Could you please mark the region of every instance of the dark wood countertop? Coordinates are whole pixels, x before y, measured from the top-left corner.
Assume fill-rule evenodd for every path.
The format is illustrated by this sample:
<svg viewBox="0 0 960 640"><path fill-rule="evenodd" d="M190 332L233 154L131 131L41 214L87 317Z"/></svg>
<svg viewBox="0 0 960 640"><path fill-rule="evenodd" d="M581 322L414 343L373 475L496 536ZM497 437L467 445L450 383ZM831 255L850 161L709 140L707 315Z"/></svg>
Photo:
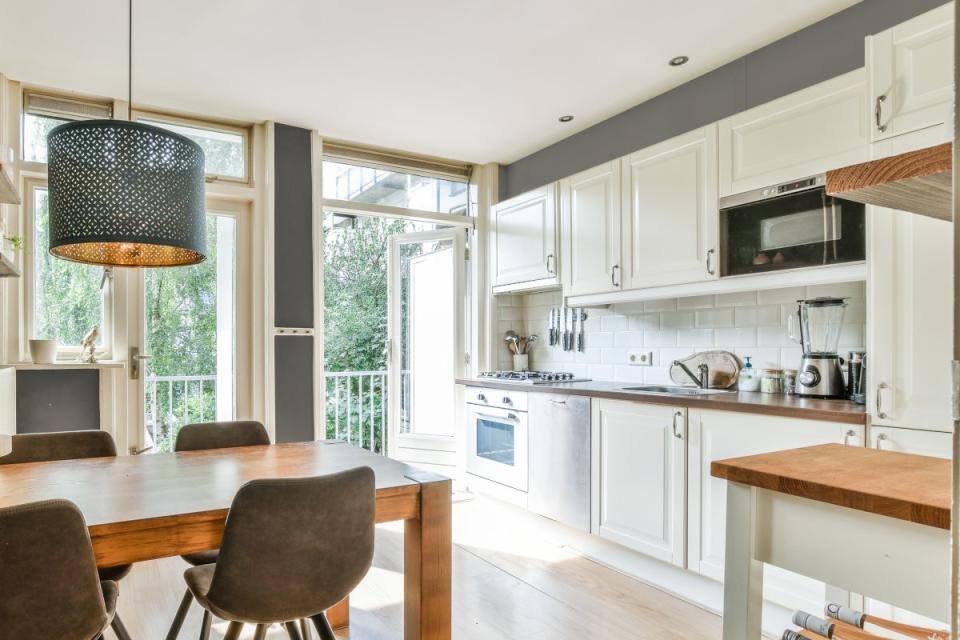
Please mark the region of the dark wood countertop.
<svg viewBox="0 0 960 640"><path fill-rule="evenodd" d="M544 384L523 384L500 382L490 379L456 379L457 384L515 391L558 393L694 408L828 421L863 426L866 422L865 407L849 401L802 398L780 394L767 394L755 392L734 392L700 396L657 394L624 391L623 387L632 386L632 383L598 381Z"/></svg>
<svg viewBox="0 0 960 640"><path fill-rule="evenodd" d="M829 444L712 462L712 476L747 485L939 528L949 530L951 503L951 461L946 459L835 444Z"/></svg>

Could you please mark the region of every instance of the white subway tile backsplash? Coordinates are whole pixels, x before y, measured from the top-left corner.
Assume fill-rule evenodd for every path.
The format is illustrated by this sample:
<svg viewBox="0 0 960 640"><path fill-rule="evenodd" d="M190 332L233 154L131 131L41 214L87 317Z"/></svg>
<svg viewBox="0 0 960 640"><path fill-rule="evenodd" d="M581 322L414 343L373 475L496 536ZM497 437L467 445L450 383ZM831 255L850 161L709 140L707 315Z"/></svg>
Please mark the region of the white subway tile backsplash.
<svg viewBox="0 0 960 640"><path fill-rule="evenodd" d="M563 303L559 292L547 292L522 296L508 296L501 301L497 325L500 341L507 328L525 334L538 333L542 340L532 352L531 368L564 370L594 379L653 384L673 384L669 377L669 363L706 349L728 349L742 357L751 356L756 368L797 368L801 355L800 347L787 336L787 316L796 312L796 300L823 295L850 297L841 336L841 355L852 349L862 350L865 337L865 289L862 283L804 287L622 304L609 308L587 309L585 352L564 352L559 346L551 347L546 344L550 309ZM653 366L632 366L627 364L627 351L642 351L653 353ZM510 358L505 349L498 349L497 364L502 367L510 367Z"/></svg>
<svg viewBox="0 0 960 640"><path fill-rule="evenodd" d="M677 300L677 309L684 310L708 309L715 307L715 296L711 295L704 296L695 296L683 298Z"/></svg>
<svg viewBox="0 0 960 640"><path fill-rule="evenodd" d="M701 328L709 328L730 327L734 326L734 309L714 309L712 310L702 310L696 312L696 327Z"/></svg>

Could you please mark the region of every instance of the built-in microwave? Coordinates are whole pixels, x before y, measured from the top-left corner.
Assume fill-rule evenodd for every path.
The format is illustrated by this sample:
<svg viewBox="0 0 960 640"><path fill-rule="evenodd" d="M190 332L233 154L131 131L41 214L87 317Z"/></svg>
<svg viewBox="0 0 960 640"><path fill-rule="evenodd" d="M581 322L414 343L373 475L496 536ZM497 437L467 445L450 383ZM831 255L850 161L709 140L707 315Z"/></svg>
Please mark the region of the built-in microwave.
<svg viewBox="0 0 960 640"><path fill-rule="evenodd" d="M726 197L720 199L720 276L725 277L861 261L865 260L866 251L865 212L863 204L838 199L826 194L824 174Z"/></svg>

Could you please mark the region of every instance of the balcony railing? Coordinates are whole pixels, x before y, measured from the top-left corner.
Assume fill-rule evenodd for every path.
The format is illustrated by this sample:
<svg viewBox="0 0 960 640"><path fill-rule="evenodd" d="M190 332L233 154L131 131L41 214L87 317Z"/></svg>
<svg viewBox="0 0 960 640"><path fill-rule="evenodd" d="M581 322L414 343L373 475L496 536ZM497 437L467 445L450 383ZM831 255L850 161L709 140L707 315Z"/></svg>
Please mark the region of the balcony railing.
<svg viewBox="0 0 960 640"><path fill-rule="evenodd" d="M145 381L145 426L155 451L171 451L177 433L183 425L216 419L216 375L197 375L195 376L146 376Z"/></svg>
<svg viewBox="0 0 960 640"><path fill-rule="evenodd" d="M387 454L387 432L388 416L387 393L387 370L325 372L326 398L325 412L327 437L343 440L382 455Z"/></svg>

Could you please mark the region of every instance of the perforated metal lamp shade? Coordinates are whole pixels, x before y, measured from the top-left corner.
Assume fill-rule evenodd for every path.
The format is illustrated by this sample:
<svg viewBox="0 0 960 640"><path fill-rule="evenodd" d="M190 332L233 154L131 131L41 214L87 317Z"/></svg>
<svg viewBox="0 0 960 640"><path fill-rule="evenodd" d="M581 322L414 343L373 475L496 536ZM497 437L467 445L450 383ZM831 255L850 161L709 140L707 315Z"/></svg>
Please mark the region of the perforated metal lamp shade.
<svg viewBox="0 0 960 640"><path fill-rule="evenodd" d="M54 128L48 136L49 250L54 256L73 261L91 264L134 267L160 267L196 264L204 260L206 255L204 152L196 143L181 135L143 123L115 120L93 120L67 123Z"/></svg>

